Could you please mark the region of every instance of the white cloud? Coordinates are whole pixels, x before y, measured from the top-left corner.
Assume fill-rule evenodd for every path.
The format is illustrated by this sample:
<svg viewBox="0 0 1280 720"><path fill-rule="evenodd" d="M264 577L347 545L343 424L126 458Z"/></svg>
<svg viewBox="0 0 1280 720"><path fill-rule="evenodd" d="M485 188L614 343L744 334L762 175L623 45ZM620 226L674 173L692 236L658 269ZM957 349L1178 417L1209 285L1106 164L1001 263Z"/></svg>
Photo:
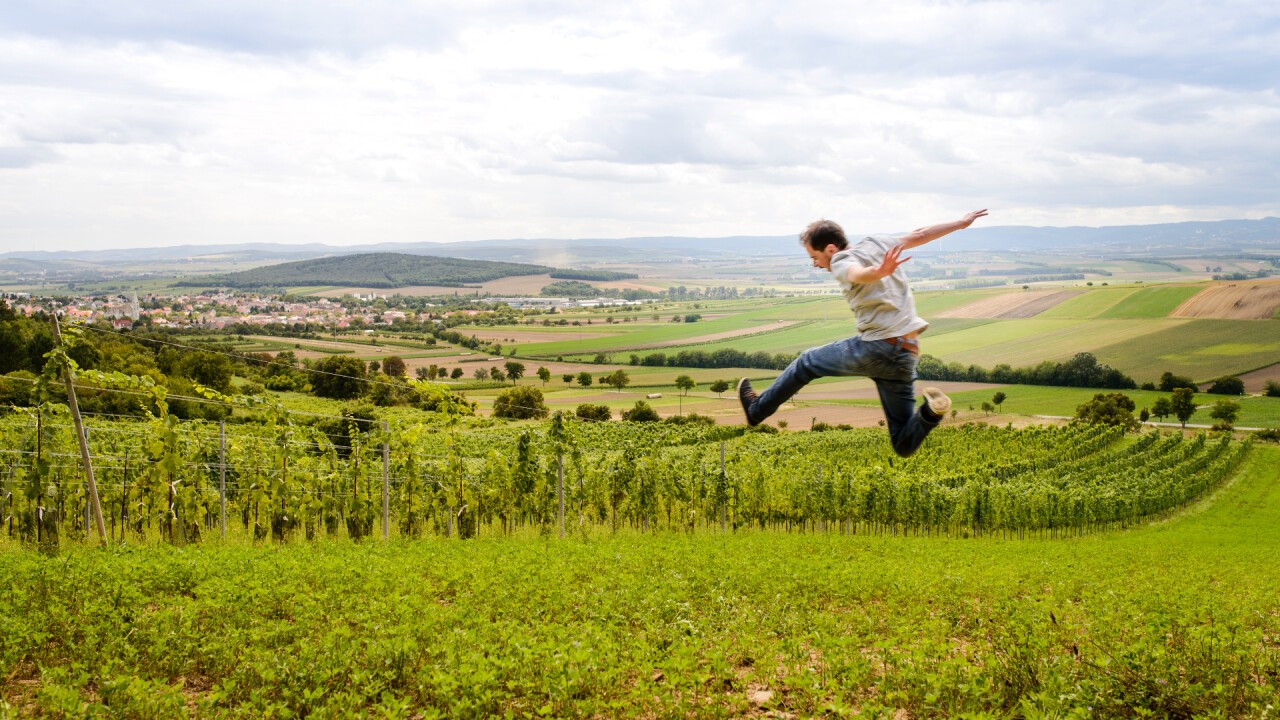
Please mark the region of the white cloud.
<svg viewBox="0 0 1280 720"><path fill-rule="evenodd" d="M868 230L901 229L987 205L994 223L1102 225L1277 214L1280 149L1280 11L1259 3L902 2L889 4L676 2L606 5L582 2L490 3L133 3L129 12L84 2L17 2L0 16L0 250L159 245L182 242L315 241L337 243L545 236L788 234L819 214Z"/></svg>

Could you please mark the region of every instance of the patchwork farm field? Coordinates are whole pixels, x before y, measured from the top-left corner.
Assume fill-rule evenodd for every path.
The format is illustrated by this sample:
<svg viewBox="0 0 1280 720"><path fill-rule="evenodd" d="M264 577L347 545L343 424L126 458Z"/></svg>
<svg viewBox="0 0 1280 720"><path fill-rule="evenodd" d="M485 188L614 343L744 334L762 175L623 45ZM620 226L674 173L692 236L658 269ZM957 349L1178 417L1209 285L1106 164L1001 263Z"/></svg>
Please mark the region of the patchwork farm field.
<svg viewBox="0 0 1280 720"><path fill-rule="evenodd" d="M1166 370L1204 382L1223 375L1246 373L1271 365L1280 354L1280 323L1272 321L1174 317L1176 309L1185 308L1217 285L1199 284L1024 290L1011 288L919 293L917 310L932 324L922 341L923 351L950 363L1024 367L1088 352L1141 382L1153 380ZM600 353L619 363L632 354L642 357L660 351L670 356L683 350L715 351L729 348L747 353L788 354L850 336L854 331L852 317L842 297L830 296L701 302L694 310L687 305L627 312L643 321L603 323L597 313L591 326L585 325L586 314L571 316L584 324L578 327L474 328L476 336L516 342L521 357L544 361L562 357L572 362L590 362ZM705 319L694 323L670 323L671 315L701 313ZM654 323L649 314L659 313L661 320Z"/></svg>

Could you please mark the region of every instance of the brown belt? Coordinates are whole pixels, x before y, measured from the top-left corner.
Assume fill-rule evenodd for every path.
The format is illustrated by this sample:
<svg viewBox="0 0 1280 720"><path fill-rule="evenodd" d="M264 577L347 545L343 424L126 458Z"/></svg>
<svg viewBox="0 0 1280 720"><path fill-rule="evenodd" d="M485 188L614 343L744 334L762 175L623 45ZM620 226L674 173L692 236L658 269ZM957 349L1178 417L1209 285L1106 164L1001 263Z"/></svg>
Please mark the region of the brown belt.
<svg viewBox="0 0 1280 720"><path fill-rule="evenodd" d="M897 347L903 348L917 356L919 355L919 346L917 338L913 337L895 337L885 339L885 341Z"/></svg>

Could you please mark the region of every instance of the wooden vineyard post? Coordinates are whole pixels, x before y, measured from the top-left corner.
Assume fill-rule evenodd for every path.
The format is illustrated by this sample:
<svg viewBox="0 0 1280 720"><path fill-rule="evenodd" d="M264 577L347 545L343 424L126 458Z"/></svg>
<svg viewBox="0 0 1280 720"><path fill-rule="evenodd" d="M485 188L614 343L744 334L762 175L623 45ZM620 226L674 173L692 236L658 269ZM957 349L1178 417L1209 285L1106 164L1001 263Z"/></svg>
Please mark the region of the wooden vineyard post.
<svg viewBox="0 0 1280 720"><path fill-rule="evenodd" d="M720 444L720 468L721 480L720 485L725 491L725 497L721 497L720 518L722 532L726 531L727 497L727 488L724 487L726 483L725 444L722 440Z"/></svg>
<svg viewBox="0 0 1280 720"><path fill-rule="evenodd" d="M88 492L86 490L86 499L83 518L84 524L85 537L88 538L92 529L91 527L92 521L92 514L91 505ZM88 429L84 427L86 446L88 442Z"/></svg>
<svg viewBox="0 0 1280 720"><path fill-rule="evenodd" d="M73 373L69 366L64 366L62 373L67 391L68 403L71 409L75 432L78 442L97 531L101 545L108 545L99 498L83 423L75 393ZM55 343L60 347L62 343L59 323L56 314L52 316Z"/></svg>
<svg viewBox="0 0 1280 720"><path fill-rule="evenodd" d="M220 421L219 426L219 485L220 507L220 526L221 538L225 541L226 535L226 446L225 421Z"/></svg>
<svg viewBox="0 0 1280 720"><path fill-rule="evenodd" d="M382 446L382 477L383 481L382 494L382 532L384 541L389 539L389 423L384 420L383 425L384 436Z"/></svg>
<svg viewBox="0 0 1280 720"><path fill-rule="evenodd" d="M565 534L564 511L564 475L563 452L557 452L557 485L558 507L558 517L559 537L564 538Z"/></svg>

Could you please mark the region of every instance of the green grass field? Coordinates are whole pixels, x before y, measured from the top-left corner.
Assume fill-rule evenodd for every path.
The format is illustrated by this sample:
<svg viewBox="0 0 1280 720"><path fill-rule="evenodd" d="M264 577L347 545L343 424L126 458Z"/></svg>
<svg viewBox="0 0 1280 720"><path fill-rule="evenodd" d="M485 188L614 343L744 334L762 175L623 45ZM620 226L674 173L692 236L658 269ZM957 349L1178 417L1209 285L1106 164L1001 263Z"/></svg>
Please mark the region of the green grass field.
<svg viewBox="0 0 1280 720"><path fill-rule="evenodd" d="M1080 319L1097 317L1128 298L1138 290L1130 287L1092 289L1070 298L1039 314L1036 318L1047 319Z"/></svg>
<svg viewBox="0 0 1280 720"><path fill-rule="evenodd" d="M1112 321L1106 322L1136 322L1150 330L1136 339L1127 339L1092 349L1100 361L1124 370L1140 382L1157 379L1160 373L1168 371L1200 381L1207 381L1223 375L1247 372L1276 363L1280 347L1280 324L1272 321L1197 319L1196 320Z"/></svg>
<svg viewBox="0 0 1280 720"><path fill-rule="evenodd" d="M664 717L1178 717L1269 717L1280 693L1280 567L1273 561L1280 551L1280 448L1259 446L1233 482L1191 509L1136 529L1071 539L950 538L803 532L701 531L693 535L595 531L561 540L533 535L503 539L344 542L73 548L52 559L28 551L0 550L0 711L7 717Z"/></svg>
<svg viewBox="0 0 1280 720"><path fill-rule="evenodd" d="M1205 289L1205 285L1193 285L1191 286L1165 286L1145 288L1125 297L1119 302L1101 313L1098 317L1107 318L1167 318L1177 307L1190 298Z"/></svg>

